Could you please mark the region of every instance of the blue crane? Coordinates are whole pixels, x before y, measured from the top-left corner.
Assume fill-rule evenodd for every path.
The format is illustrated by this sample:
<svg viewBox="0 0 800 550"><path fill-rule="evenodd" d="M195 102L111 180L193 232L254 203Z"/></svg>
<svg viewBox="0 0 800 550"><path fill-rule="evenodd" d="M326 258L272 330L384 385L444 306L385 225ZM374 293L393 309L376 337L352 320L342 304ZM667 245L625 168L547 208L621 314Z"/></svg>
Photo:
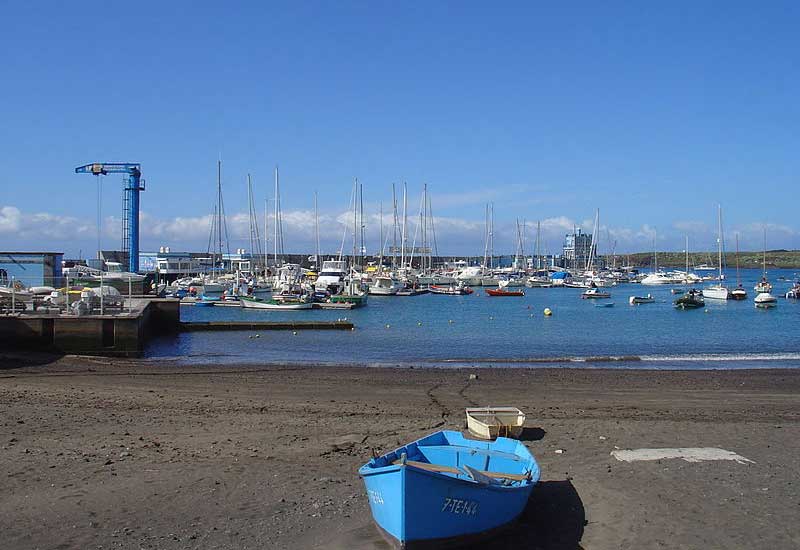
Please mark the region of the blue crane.
<svg viewBox="0 0 800 550"><path fill-rule="evenodd" d="M139 266L139 214L140 192L145 190L144 181L141 177L141 165L137 163L94 163L75 168L75 173L88 173L98 176L113 173L121 173L128 174L124 189L125 193L123 215L123 243L127 245L129 260L128 271L132 273L138 272Z"/></svg>

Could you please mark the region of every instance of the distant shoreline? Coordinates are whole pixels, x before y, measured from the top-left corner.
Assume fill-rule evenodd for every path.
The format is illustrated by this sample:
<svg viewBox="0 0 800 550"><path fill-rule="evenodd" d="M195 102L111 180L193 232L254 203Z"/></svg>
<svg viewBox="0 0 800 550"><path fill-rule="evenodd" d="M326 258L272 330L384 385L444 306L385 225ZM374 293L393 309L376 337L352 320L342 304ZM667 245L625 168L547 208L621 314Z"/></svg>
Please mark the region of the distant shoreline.
<svg viewBox="0 0 800 550"><path fill-rule="evenodd" d="M800 251L792 250L774 250L766 252L766 265L768 269L800 269ZM654 252L639 252L637 253L616 255L618 265L628 264L634 267L654 267ZM686 256L684 252L666 252L658 251L658 267L666 267L685 268L686 262ZM738 260L741 269L754 268L761 268L764 260L764 252L740 252ZM689 268L704 264L717 268L717 252L694 252L689 254ZM735 268L736 262L736 252L727 251L723 256L723 261L726 268ZM611 259L611 255L601 255L608 263Z"/></svg>

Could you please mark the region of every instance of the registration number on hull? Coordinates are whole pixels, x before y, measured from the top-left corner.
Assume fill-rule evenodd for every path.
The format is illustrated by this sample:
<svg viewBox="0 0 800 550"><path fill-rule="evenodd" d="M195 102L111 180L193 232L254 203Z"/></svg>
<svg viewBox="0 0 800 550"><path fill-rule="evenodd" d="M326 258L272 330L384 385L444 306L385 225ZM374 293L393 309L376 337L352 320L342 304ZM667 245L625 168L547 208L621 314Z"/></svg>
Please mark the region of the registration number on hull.
<svg viewBox="0 0 800 550"><path fill-rule="evenodd" d="M478 511L478 501L445 497L443 503L441 510L441 512L445 512L462 515L477 515Z"/></svg>

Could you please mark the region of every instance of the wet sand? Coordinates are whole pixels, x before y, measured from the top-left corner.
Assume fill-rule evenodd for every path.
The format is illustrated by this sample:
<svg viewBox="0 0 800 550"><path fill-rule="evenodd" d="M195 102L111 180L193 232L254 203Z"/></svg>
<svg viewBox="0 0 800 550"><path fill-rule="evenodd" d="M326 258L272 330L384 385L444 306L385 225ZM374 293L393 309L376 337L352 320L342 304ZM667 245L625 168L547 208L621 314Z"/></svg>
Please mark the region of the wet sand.
<svg viewBox="0 0 800 550"><path fill-rule="evenodd" d="M357 469L375 450L384 451L440 428L463 429L466 405L509 404L521 407L529 415L523 438L541 465L542 477L519 524L485 548L800 548L800 370L680 372L558 369L446 370L303 367L254 367L166 366L142 361L71 357L56 360L28 356L0 358L0 530L3 548L387 548L373 527ZM660 447L721 447L754 461L751 465L725 461L691 463L679 459L626 463L609 455L614 449Z"/></svg>

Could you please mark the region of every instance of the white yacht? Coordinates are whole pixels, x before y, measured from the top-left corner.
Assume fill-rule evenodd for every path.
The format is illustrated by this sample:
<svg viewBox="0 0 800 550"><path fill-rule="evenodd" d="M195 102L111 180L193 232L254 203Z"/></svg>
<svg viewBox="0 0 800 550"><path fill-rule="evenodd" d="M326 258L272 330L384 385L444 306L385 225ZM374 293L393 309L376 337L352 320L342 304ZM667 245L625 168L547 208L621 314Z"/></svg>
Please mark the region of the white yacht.
<svg viewBox="0 0 800 550"><path fill-rule="evenodd" d="M664 272L659 271L648 274L641 280L641 284L646 285L664 285L675 284L676 282L674 277L672 277Z"/></svg>
<svg viewBox="0 0 800 550"><path fill-rule="evenodd" d="M330 260L323 261L321 269L315 283L315 289L319 291L328 291L333 295L341 293L344 290L348 273L347 270L347 262L343 260Z"/></svg>
<svg viewBox="0 0 800 550"><path fill-rule="evenodd" d="M754 299L755 306L759 308L766 308L775 307L777 304L777 298L769 292L760 292Z"/></svg>
<svg viewBox="0 0 800 550"><path fill-rule="evenodd" d="M467 266L455 274L455 280L469 286L481 286L483 279L483 268L475 266Z"/></svg>
<svg viewBox="0 0 800 550"><path fill-rule="evenodd" d="M399 290L403 288L403 284L395 280L389 275L381 274L373 277L373 283L367 288L370 295L395 295Z"/></svg>

